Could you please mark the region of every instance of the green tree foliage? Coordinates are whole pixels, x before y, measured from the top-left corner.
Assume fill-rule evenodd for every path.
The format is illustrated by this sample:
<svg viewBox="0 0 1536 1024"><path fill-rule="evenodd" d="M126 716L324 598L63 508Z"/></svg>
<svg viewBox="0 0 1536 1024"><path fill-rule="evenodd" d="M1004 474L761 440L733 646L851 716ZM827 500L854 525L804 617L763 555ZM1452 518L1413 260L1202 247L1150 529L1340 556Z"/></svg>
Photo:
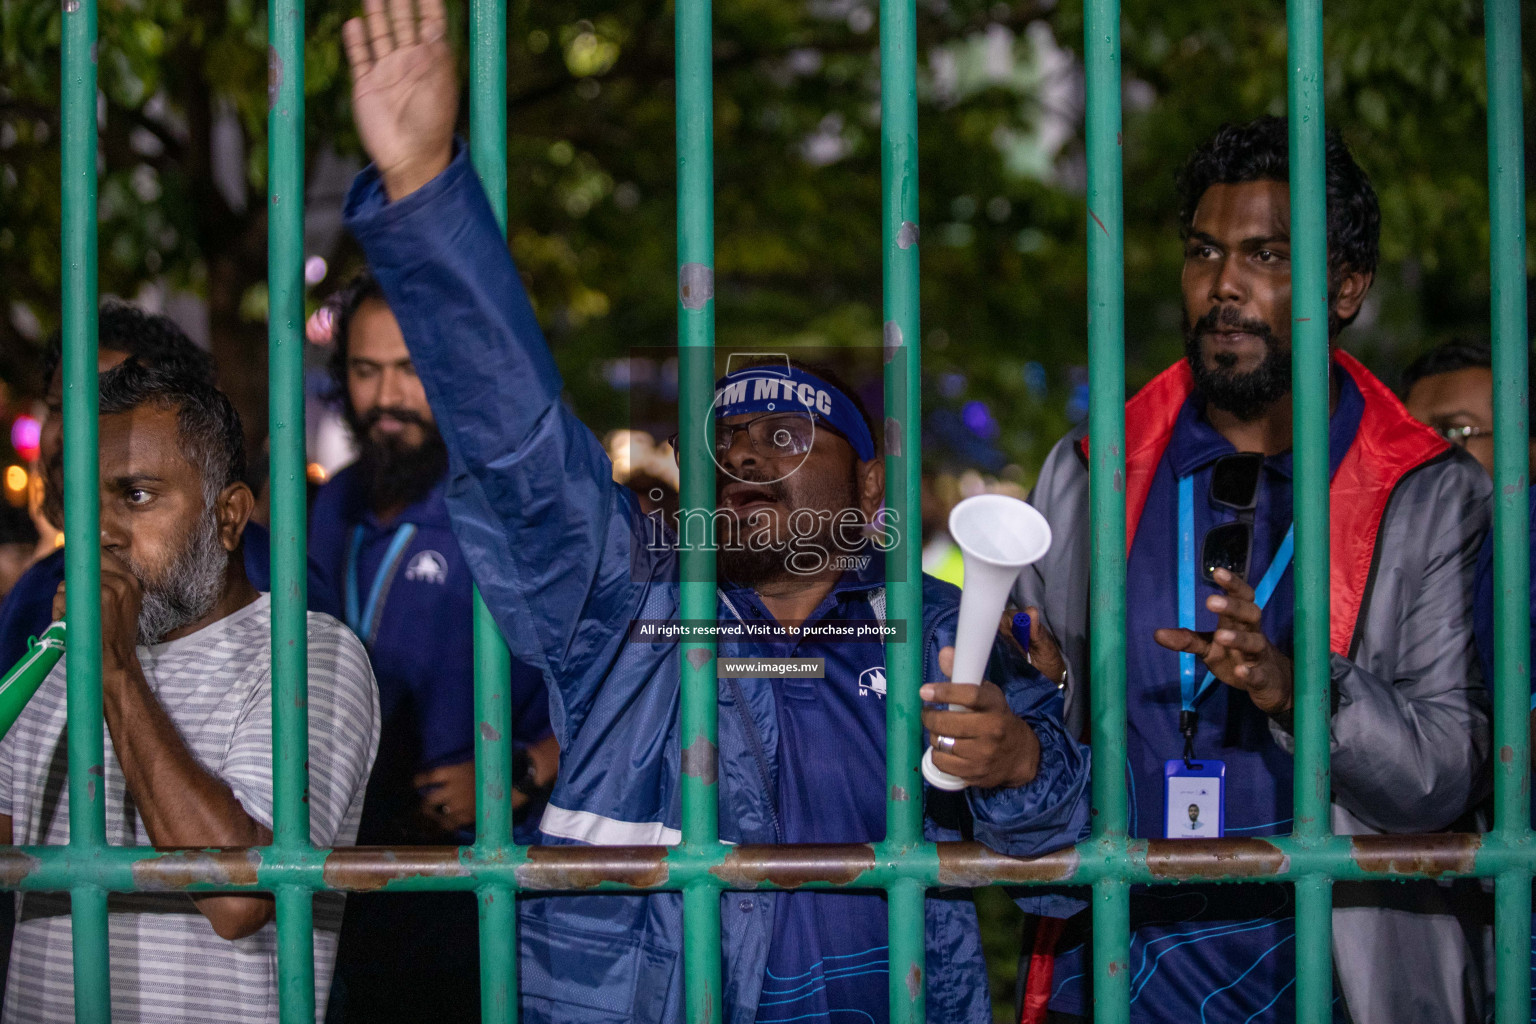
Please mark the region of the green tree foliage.
<svg viewBox="0 0 1536 1024"><path fill-rule="evenodd" d="M1066 426L1086 337L1080 3L921 0L919 7L924 356L935 410L987 401L1001 458L1032 464ZM598 428L620 425L625 416L604 367L633 348L669 344L676 326L672 9L660 0L514 2L509 16L510 244L555 345L576 406ZM877 11L870 0L743 0L716 6L717 311L721 344L880 345L880 265ZM103 0L99 67L102 93L101 287L130 296L151 278L207 297L216 352L246 417L264 423L265 122L267 69L264 6L247 1ZM1329 6L1326 25L1329 113L1374 177L1383 202L1383 265L1373 303L1347 343L1390 370L1435 338L1486 331L1487 225L1481 6L1468 0L1359 0ZM1179 353L1178 246L1172 175L1189 150L1218 123L1284 110L1284 4L1278 0L1243 4L1128 0L1124 16L1127 344L1133 386ZM58 4L11 1L0 8L0 311L0 373L21 374L34 347L20 327L58 321ZM308 153L355 153L338 32L347 5L310 4L306 64ZM244 166L234 190L215 184L215 139L232 110ZM345 265L356 251L324 254Z"/></svg>

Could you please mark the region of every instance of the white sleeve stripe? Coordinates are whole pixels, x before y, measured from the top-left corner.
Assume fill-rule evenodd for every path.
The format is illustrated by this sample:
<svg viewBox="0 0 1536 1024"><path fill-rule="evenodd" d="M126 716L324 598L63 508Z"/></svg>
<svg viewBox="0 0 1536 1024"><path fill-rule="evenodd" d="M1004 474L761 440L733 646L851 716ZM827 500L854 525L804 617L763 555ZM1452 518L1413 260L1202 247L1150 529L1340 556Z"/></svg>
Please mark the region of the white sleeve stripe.
<svg viewBox="0 0 1536 1024"><path fill-rule="evenodd" d="M631 822L602 816L588 811L568 810L549 803L542 817L540 829L548 835L602 846L625 845L678 845L681 841L681 832L657 822Z"/></svg>

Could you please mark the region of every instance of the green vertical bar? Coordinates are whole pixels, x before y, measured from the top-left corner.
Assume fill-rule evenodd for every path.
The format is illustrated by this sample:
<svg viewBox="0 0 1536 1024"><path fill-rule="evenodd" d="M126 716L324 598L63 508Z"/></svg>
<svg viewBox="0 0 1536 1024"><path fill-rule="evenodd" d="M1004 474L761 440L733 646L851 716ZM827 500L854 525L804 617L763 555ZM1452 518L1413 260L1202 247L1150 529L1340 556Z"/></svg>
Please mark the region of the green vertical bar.
<svg viewBox="0 0 1536 1024"><path fill-rule="evenodd" d="M1313 1024L1329 1024L1332 1020L1332 1006L1334 999L1331 936L1331 899L1332 879L1325 875L1309 875L1295 882L1296 914L1296 1004L1298 1021Z"/></svg>
<svg viewBox="0 0 1536 1024"><path fill-rule="evenodd" d="M714 508L715 469L705 434L709 428L714 372L714 286L712 32L710 0L676 0L676 137L678 178L679 351L680 377L679 424L681 435L681 505L686 509ZM712 641L688 640L681 645L682 838L684 846L713 847L718 841L716 644ZM722 1018L719 897L715 889L701 882L684 891L685 992L688 1018L693 1024L713 1024ZM681 618L693 621L716 620L715 552L708 539L681 545Z"/></svg>
<svg viewBox="0 0 1536 1024"><path fill-rule="evenodd" d="M1122 881L1107 878L1096 882L1093 888L1092 931L1094 963L1093 1004L1093 1019L1096 1024L1124 1024L1129 1018L1128 974L1130 922L1128 884Z"/></svg>
<svg viewBox="0 0 1536 1024"><path fill-rule="evenodd" d="M93 886L81 885L70 890L71 897L75 1017L76 1024L106 1024L111 1020L108 939L108 893L103 889Z"/></svg>
<svg viewBox="0 0 1536 1024"><path fill-rule="evenodd" d="M70 632L67 682L70 845L87 853L105 843L104 794L101 785L104 745L101 675L100 567L97 438L97 171L96 72L97 6L95 0L69 0L64 5L62 51L62 129L63 393L67 610ZM98 888L82 885L72 890L72 926L76 1021L104 1024L111 1019L106 893Z"/></svg>
<svg viewBox="0 0 1536 1024"><path fill-rule="evenodd" d="M1126 757L1125 676L1126 613L1125 609L1126 537L1124 486L1124 287L1120 13L1119 0L1088 0L1085 15L1085 48L1087 112L1090 419L1090 515L1092 526L1091 618L1095 624L1090 643L1094 835L1108 854L1125 848L1128 798L1122 766ZM1094 1019L1101 1024L1124 1024L1129 1018L1129 891L1126 883L1108 878L1094 886Z"/></svg>
<svg viewBox="0 0 1536 1024"><path fill-rule="evenodd" d="M1486 0L1485 14L1490 210L1491 317L1495 388L1495 469L1494 546L1496 646L1495 813L1496 830L1510 842L1529 842L1529 683L1528 410L1528 344L1520 0ZM1496 883L1496 1020L1501 1024L1530 1021L1531 875L1527 869L1500 874Z"/></svg>
<svg viewBox="0 0 1536 1024"><path fill-rule="evenodd" d="M510 655L500 631L476 588L474 611L475 691L477 798L477 837L482 847L500 849L512 843ZM505 49L506 27L505 0L474 0L471 10L471 157L499 224L505 231L507 130Z"/></svg>
<svg viewBox="0 0 1536 1024"><path fill-rule="evenodd" d="M921 407L920 287L915 3L911 0L881 0L880 27L883 305L885 374L886 503L895 518L898 540L886 556L888 616L891 621L907 624L905 640L886 642L887 692L887 849L903 853L923 842L923 784L919 767L922 755L919 689L923 681L920 502ZM919 883L903 879L889 889L888 916L890 1020L895 1024L924 1021L926 1013L925 891Z"/></svg>
<svg viewBox="0 0 1536 1024"><path fill-rule="evenodd" d="M269 8L268 234L270 447L271 451L271 576L274 778L274 849L292 857L309 847L306 586L306 502L303 355L303 135L304 127L303 0L273 0ZM277 893L280 1019L286 1024L312 1024L316 1014L314 971L312 894L305 888L281 888Z"/></svg>
<svg viewBox="0 0 1536 1024"><path fill-rule="evenodd" d="M508 650L477 589L475 596L474 626L477 801L477 855L486 859L498 859L511 845L511 748L510 667ZM516 893L507 885L486 885L477 890L480 926L479 935L482 1018L488 1024L515 1024L517 1018ZM503 188L499 205L498 217L504 217L505 192Z"/></svg>
<svg viewBox="0 0 1536 1024"><path fill-rule="evenodd" d="M916 512L920 503L920 451L921 447L919 261L915 8L912 0L882 0L880 28L882 163L882 229L886 434L886 504L896 517L896 543L886 555L888 618L908 625L906 642L887 642L886 656L889 681L887 702L888 844L905 849L922 842L921 701L917 692L922 683L921 533Z"/></svg>
<svg viewBox="0 0 1536 1024"><path fill-rule="evenodd" d="M918 880L900 879L890 885L888 900L889 930L889 993L892 1024L919 1024L926 1020L925 927L926 890Z"/></svg>
<svg viewBox="0 0 1536 1024"><path fill-rule="evenodd" d="M306 887L286 886L276 890L276 909L278 925L278 966L279 1018L282 1024L311 1024L316 1018L313 948L313 894Z"/></svg>
<svg viewBox="0 0 1536 1024"><path fill-rule="evenodd" d="M512 844L510 656L505 643L477 588L474 605L475 694L477 801L477 845L482 857L497 858ZM507 126L506 59L507 17L505 0L473 0L470 7L470 116L471 158L500 226L505 232L507 209ZM482 1019L489 1024L515 1024L517 1018L516 893L507 885L489 885L478 889Z"/></svg>
<svg viewBox="0 0 1536 1024"><path fill-rule="evenodd" d="M1502 873L1496 876L1495 924L1496 935L1495 988L1495 1021L1499 1024L1524 1024L1531 1019L1532 992L1527 980L1531 971L1532 949L1531 939L1532 931L1531 915L1532 879L1530 870L1526 868Z"/></svg>
<svg viewBox="0 0 1536 1024"><path fill-rule="evenodd" d="M1297 743L1295 777L1295 834L1310 838L1327 834L1329 827L1329 624L1328 422L1330 400L1328 330L1321 0L1288 0L1292 280L1295 497L1295 734Z"/></svg>
<svg viewBox="0 0 1536 1024"><path fill-rule="evenodd" d="M516 929L517 906L514 889L503 885L491 885L478 890L480 936L480 973L482 1020L486 1022L516 1022L518 1013L518 995Z"/></svg>
<svg viewBox="0 0 1536 1024"><path fill-rule="evenodd" d="M1330 607L1329 592L1328 418L1330 405L1322 17L1321 0L1287 0L1291 236L1292 240L1292 314L1296 555L1293 569L1295 582L1294 835L1315 840L1329 834ZM1306 1024L1327 1024L1332 1018L1331 879L1312 875L1296 883L1297 1020Z"/></svg>

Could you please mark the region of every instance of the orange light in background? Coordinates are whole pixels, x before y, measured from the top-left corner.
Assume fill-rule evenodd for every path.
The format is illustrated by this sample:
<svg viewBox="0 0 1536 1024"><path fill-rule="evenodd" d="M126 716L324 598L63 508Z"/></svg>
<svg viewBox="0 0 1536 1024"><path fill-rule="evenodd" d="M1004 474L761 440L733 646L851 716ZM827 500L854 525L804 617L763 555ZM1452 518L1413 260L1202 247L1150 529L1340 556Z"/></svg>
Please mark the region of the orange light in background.
<svg viewBox="0 0 1536 1024"><path fill-rule="evenodd" d="M312 462L307 465L306 475L309 482L317 485L322 484L327 480L328 475L325 469L320 463Z"/></svg>
<svg viewBox="0 0 1536 1024"><path fill-rule="evenodd" d="M25 504L28 485L28 473L22 466L13 464L7 467L4 474L4 485L6 497L12 505L19 507Z"/></svg>

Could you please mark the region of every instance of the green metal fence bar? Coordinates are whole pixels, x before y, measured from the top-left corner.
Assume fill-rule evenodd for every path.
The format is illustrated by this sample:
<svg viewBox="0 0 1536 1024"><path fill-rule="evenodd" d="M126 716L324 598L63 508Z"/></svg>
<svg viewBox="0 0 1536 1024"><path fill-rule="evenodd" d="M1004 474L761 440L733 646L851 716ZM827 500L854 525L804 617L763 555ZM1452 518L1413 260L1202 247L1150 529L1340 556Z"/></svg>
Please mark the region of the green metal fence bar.
<svg viewBox="0 0 1536 1024"><path fill-rule="evenodd" d="M105 844L104 739L101 676L102 671L97 423L97 97L96 78L97 6L95 0L66 0L63 9L62 68L62 137L63 393L65 473L67 610L70 631L67 684L70 847L90 854ZM111 1019L106 894L102 889L70 881L76 1018L82 1024L105 1024Z"/></svg>
<svg viewBox="0 0 1536 1024"><path fill-rule="evenodd" d="M508 650L491 615L476 590L474 611L475 761L477 780L476 811L477 843L468 853L473 861L504 862L512 853L510 660ZM502 883L490 883L478 886L480 974L483 1020L489 1024L514 1024L517 1018L516 921L516 890ZM487 186L499 216L504 217L505 187L499 204ZM499 136L505 146L505 128Z"/></svg>
<svg viewBox="0 0 1536 1024"><path fill-rule="evenodd" d="M1330 614L1329 609L1329 461L1328 422L1330 401L1322 19L1322 0L1287 0L1292 272L1293 418L1295 555L1294 700L1294 836L1303 842L1329 835ZM1331 878L1316 874L1296 882L1296 1011L1299 1024L1328 1024L1333 1018Z"/></svg>
<svg viewBox="0 0 1536 1024"><path fill-rule="evenodd" d="M1296 594L1295 645L1295 734L1297 742L1294 800L1296 836L1311 837L1328 834L1329 601L1328 426L1330 397L1328 335L1321 13L1321 0L1290 0L1288 9L1292 278L1292 312L1296 550L1294 570Z"/></svg>
<svg viewBox="0 0 1536 1024"><path fill-rule="evenodd" d="M512 719L510 693L510 653L496 625L477 588L474 599L474 657L476 805L477 838L475 859L504 860L512 843ZM500 226L505 232L507 211L507 13L505 0L472 0L470 7L470 139L472 161ZM482 1019L488 1024L515 1024L517 1017L516 890L499 882L478 887Z"/></svg>
<svg viewBox="0 0 1536 1024"><path fill-rule="evenodd" d="M923 681L921 538L919 522L921 467L921 381L916 17L914 0L880 0L880 60L882 215L882 286L884 363L886 504L899 528L897 543L886 554L888 618L909 624L906 638L886 642L887 804L885 849L900 855L923 844L924 791L920 768L922 753L919 689ZM888 890L888 968L889 1018L893 1024L924 1021L926 1010L925 888L918 880L902 876Z"/></svg>
<svg viewBox="0 0 1536 1024"><path fill-rule="evenodd" d="M682 508L712 510L715 506L715 464L707 434L712 434L714 367L714 273L712 19L710 0L680 0L675 4L679 396ZM681 822L683 847L706 854L718 845L717 701L716 643L710 638L683 641L680 651ZM720 895L709 879L701 879L684 889L684 981L687 1019L694 1024L711 1024L722 1019ZM687 538L680 545L681 619L714 622L717 611L715 553L711 537Z"/></svg>
<svg viewBox="0 0 1536 1024"><path fill-rule="evenodd" d="M270 472L271 493L273 750L274 758L274 851L283 854L310 848L308 774L305 419L303 367L304 286L303 282L304 138L304 0L274 0L269 9L268 221ZM280 1019L286 1024L310 1024L316 1017L312 893L305 888L284 886L276 892Z"/></svg>
<svg viewBox="0 0 1536 1024"><path fill-rule="evenodd" d="M1497 875L1495 883L1495 981L1494 1018L1497 1024L1524 1024L1531 1019L1532 991L1526 980L1529 976L1533 954L1531 942L1532 882L1531 868L1528 864Z"/></svg>
<svg viewBox="0 0 1536 1024"><path fill-rule="evenodd" d="M1087 0L1085 14L1087 186L1088 336L1090 380L1090 491L1091 545L1090 614L1094 625L1090 642L1093 838L1108 857L1123 851L1127 835L1126 740L1126 549L1124 383L1124 283L1120 17L1120 0ZM1108 877L1097 882L1093 895L1093 1017L1098 1024L1125 1024L1129 1018L1129 889L1124 878Z"/></svg>
<svg viewBox="0 0 1536 1024"><path fill-rule="evenodd" d="M1531 667L1529 663L1528 428L1528 344L1520 0L1486 0L1485 17L1490 224L1491 310L1495 391L1495 458L1494 547L1496 646L1495 673L1495 817L1497 833L1508 842L1530 844L1528 693ZM1531 1019L1531 876L1528 863L1499 875L1495 889L1496 963L1495 1015L1499 1024L1524 1024Z"/></svg>

